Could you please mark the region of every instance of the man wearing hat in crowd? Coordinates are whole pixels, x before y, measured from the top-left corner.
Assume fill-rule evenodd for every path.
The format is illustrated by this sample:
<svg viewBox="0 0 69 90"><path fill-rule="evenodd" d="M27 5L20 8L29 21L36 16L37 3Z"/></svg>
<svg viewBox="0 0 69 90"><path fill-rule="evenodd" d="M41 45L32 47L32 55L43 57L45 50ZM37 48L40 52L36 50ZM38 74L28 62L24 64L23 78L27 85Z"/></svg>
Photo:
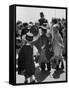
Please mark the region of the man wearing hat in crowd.
<svg viewBox="0 0 69 90"><path fill-rule="evenodd" d="M44 13L42 12L40 12L40 16L39 23L41 25L43 25L43 23L48 23L47 19L44 18Z"/></svg>
<svg viewBox="0 0 69 90"><path fill-rule="evenodd" d="M21 74L19 73L24 72L25 78L25 83L30 83L30 81L32 77L32 82L31 83L34 83L35 81L35 76L34 75L35 71L35 67L33 57L33 46L32 48L31 44L33 40L33 34L29 32L25 35L23 36L25 37L23 37L26 42L27 43L23 46L22 47L19 53L18 64L18 74Z"/></svg>

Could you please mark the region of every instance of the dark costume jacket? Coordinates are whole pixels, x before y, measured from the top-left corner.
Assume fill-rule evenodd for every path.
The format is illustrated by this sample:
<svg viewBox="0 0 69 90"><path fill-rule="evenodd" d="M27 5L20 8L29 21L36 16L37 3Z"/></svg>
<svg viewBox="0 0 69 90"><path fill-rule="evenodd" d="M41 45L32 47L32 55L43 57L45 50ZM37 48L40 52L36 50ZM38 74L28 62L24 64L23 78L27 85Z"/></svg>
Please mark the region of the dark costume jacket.
<svg viewBox="0 0 69 90"><path fill-rule="evenodd" d="M42 25L44 24L42 23L48 23L48 21L44 18L40 18L39 20L39 24Z"/></svg>
<svg viewBox="0 0 69 90"><path fill-rule="evenodd" d="M41 52L41 48L45 43L45 54L47 59L50 60L50 59L53 55L53 52L51 50L52 46L48 37L44 35L40 36L42 37L38 37L40 38L34 42L33 43L36 47L38 50L40 54Z"/></svg>
<svg viewBox="0 0 69 90"><path fill-rule="evenodd" d="M28 77L29 77L33 75L35 71L35 68L33 58L33 48L29 45L24 45L21 49L19 54L18 65L18 70L19 74L20 72L25 70L25 76Z"/></svg>

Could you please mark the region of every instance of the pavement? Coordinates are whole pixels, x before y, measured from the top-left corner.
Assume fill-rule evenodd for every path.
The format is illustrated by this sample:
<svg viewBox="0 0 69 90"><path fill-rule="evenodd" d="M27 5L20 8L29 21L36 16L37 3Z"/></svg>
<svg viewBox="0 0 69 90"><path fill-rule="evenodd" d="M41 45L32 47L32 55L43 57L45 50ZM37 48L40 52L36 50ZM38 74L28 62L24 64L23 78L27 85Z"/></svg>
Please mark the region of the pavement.
<svg viewBox="0 0 69 90"><path fill-rule="evenodd" d="M64 70L60 70L56 71L55 69L51 69L51 71L49 72L46 71L46 72L40 70L39 65L37 63L36 66L35 75L37 82L47 82L60 81L65 81L66 79L66 62L64 60L64 66L65 66ZM16 71L16 83L24 83L25 79L24 75L20 75L19 76L18 71Z"/></svg>

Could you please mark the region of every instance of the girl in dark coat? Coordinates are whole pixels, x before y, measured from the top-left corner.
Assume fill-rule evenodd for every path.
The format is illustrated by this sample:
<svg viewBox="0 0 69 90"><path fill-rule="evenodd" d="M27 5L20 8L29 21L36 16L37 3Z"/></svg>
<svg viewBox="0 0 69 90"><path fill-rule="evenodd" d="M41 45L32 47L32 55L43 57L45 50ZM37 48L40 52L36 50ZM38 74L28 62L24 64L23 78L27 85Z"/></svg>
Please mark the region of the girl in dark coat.
<svg viewBox="0 0 69 90"><path fill-rule="evenodd" d="M33 39L33 33L32 35L29 31L26 35L26 45L24 45L21 49L19 54L18 65L18 72L24 71L25 73L25 77L27 82L30 83L30 78L34 79L35 80L34 74L35 72L35 67L33 59L33 46L32 48L31 43Z"/></svg>

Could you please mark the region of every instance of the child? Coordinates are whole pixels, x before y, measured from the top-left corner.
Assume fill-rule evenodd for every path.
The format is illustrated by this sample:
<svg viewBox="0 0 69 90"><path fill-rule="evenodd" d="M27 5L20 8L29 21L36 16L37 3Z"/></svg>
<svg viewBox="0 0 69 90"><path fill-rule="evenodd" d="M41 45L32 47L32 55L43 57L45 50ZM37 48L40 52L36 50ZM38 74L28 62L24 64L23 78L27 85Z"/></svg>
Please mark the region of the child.
<svg viewBox="0 0 69 90"><path fill-rule="evenodd" d="M55 59L57 63L56 70L60 69L59 67L60 61L61 63L61 69L64 69L63 61L64 59L62 55L63 49L64 48L63 44L63 40L59 32L59 25L58 24L54 24L53 27L53 35L52 33L53 37L52 35L52 41L53 47L54 55L52 59Z"/></svg>
<svg viewBox="0 0 69 90"><path fill-rule="evenodd" d="M23 71L25 72L25 83L31 83L35 83L35 76L34 75L35 71L35 67L33 57L33 47L31 45L33 38L33 34L29 32L28 32L25 37L26 42L26 46L25 44L21 49L19 54L18 65L18 72ZM32 82L31 81L32 78Z"/></svg>

